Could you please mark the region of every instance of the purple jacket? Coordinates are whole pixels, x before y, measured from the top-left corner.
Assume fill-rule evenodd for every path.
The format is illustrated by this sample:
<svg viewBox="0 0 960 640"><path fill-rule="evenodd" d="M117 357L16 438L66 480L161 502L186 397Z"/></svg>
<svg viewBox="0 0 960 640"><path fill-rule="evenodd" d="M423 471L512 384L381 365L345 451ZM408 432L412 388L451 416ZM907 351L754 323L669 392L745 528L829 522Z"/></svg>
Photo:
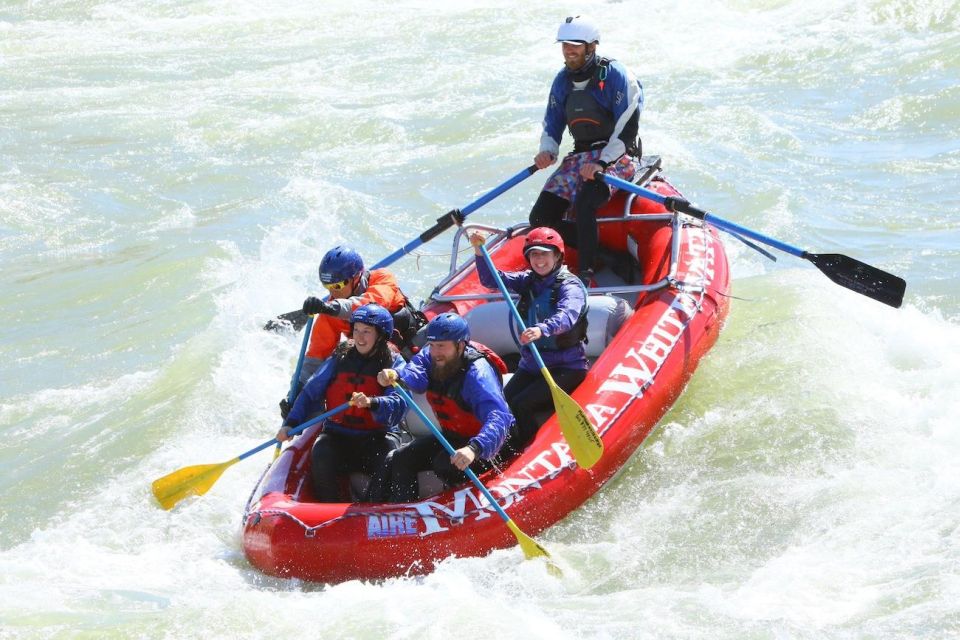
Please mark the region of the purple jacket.
<svg viewBox="0 0 960 640"><path fill-rule="evenodd" d="M552 336L564 333L572 329L586 305L586 291L574 278L568 278L561 286L558 297L556 313L535 325L542 331L544 336ZM559 270L543 279L531 270L516 272L497 271L508 290L524 296L528 291L536 297L552 286ZM586 370L590 367L586 357L584 343L581 342L574 346L559 350L545 350L538 347L545 365L549 368L561 368ZM476 261L478 275L482 286L497 290L497 284L485 261L479 256ZM539 367L529 346L521 349L521 359L517 369L529 372L539 371Z"/></svg>

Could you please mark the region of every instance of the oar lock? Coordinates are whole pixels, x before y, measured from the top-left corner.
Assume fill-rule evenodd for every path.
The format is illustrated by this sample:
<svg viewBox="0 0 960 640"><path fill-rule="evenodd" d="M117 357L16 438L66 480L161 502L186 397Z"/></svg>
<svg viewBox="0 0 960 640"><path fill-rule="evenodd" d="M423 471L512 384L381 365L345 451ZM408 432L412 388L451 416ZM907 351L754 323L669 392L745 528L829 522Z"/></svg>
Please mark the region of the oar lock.
<svg viewBox="0 0 960 640"><path fill-rule="evenodd" d="M705 215L705 212L695 207L686 199L673 196L664 196L662 204L668 211L684 213L703 220Z"/></svg>
<svg viewBox="0 0 960 640"><path fill-rule="evenodd" d="M466 217L459 208L455 208L444 214L444 215L437 219L437 223L443 225L445 223L447 227L455 225L461 227Z"/></svg>
<svg viewBox="0 0 960 640"><path fill-rule="evenodd" d="M436 224L429 229L425 231L420 235L419 240L422 244L434 238L447 229L455 225L459 227L462 225L466 217L459 208L451 210L440 217L436 219Z"/></svg>

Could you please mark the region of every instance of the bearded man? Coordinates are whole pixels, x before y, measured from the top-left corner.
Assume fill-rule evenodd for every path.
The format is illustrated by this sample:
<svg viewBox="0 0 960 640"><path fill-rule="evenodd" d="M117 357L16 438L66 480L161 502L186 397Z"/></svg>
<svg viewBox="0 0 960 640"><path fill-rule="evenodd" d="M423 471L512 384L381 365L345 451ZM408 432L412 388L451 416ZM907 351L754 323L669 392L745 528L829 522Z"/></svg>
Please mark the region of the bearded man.
<svg viewBox="0 0 960 640"><path fill-rule="evenodd" d="M398 381L414 393L425 393L444 435L456 451L451 457L432 435L421 436L395 450L388 461L390 482L390 502L411 502L418 498L419 491L417 473L423 470L433 470L442 480L451 485L466 481L464 470L469 467L478 475L487 469L503 445L515 421L503 394L501 373L507 369L497 355L482 345L470 342L469 325L455 312L437 315L427 326L427 345L399 370L385 369L378 374L378 382L386 387Z"/></svg>
<svg viewBox="0 0 960 640"><path fill-rule="evenodd" d="M537 169L544 169L557 161L564 129L568 128L574 141L573 151L564 157L559 168L549 177L529 216L530 227L548 226L559 231L565 242L578 250L579 276L590 287L598 251L597 209L609 200L614 190L605 183L594 179L596 172L606 172L626 180L632 179L636 172L635 158L641 153L638 135L639 118L644 102L642 86L625 66L617 60L599 56L596 50L600 40L599 28L581 16L567 17L559 27L556 39L560 45L565 65L553 81L544 118L539 150L533 161ZM566 220L572 206L575 222Z"/></svg>

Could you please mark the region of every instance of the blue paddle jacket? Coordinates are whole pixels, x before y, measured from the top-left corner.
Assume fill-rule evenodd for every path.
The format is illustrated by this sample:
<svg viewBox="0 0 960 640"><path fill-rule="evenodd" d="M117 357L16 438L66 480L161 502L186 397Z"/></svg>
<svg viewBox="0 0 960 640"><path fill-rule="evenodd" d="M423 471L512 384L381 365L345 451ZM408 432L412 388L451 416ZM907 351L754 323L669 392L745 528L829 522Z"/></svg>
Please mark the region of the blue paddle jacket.
<svg viewBox="0 0 960 640"><path fill-rule="evenodd" d="M609 60L607 75L602 88L594 81L590 81L586 89L598 104L611 113L615 124L613 133L601 152L599 160L610 165L623 156L629 146L636 143L636 130L629 131L627 125L634 113L638 114L643 111L644 101L642 85L624 65L616 60ZM557 75L552 84L543 123L540 149L559 157L559 148L567 121L565 109L566 99L574 88L570 74L565 67Z"/></svg>
<svg viewBox="0 0 960 640"><path fill-rule="evenodd" d="M514 417L504 398L499 373L484 358L473 362L466 374L461 390L461 399L481 423L480 431L468 441L478 446L480 457L489 460L495 457L504 443L514 422ZM429 373L432 368L429 343L401 368L396 369L401 382L414 393L425 393L429 383Z"/></svg>

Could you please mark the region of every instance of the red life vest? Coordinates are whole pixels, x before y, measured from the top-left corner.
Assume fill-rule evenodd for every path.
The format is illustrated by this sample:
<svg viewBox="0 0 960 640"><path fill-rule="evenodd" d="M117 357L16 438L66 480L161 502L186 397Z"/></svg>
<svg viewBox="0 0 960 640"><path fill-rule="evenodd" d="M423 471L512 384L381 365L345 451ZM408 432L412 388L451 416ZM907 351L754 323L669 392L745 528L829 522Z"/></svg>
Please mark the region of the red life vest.
<svg viewBox="0 0 960 640"><path fill-rule="evenodd" d="M462 397L461 391L467 372L476 360L486 359L501 376L509 370L503 360L494 352L483 344L471 341L464 350L459 371L448 379L441 382L431 378L427 387L426 397L440 424L443 429L468 438L479 434L482 424ZM502 382L502 378L497 378Z"/></svg>
<svg viewBox="0 0 960 640"><path fill-rule="evenodd" d="M361 392L371 398L383 395L384 389L376 380L377 373L384 367L380 358L363 356L354 348L349 348L337 362L337 372L326 389L326 407L338 406L350 400L354 392ZM371 431L385 431L384 427L375 420L370 409L350 407L334 419L338 424L353 429Z"/></svg>

